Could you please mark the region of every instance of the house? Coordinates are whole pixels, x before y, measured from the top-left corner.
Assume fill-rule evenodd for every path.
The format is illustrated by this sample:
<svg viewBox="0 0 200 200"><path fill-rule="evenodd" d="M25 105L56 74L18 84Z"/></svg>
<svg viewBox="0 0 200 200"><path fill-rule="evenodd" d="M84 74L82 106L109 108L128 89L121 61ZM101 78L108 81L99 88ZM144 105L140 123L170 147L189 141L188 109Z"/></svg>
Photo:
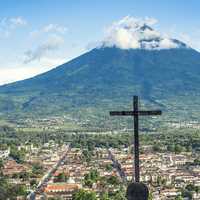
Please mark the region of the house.
<svg viewBox="0 0 200 200"><path fill-rule="evenodd" d="M25 172L27 171L27 167L21 164L19 164L14 160L8 160L5 164L3 168L3 175L11 176L15 174L22 173L20 172Z"/></svg>
<svg viewBox="0 0 200 200"><path fill-rule="evenodd" d="M80 189L81 189L81 185L80 184L72 183L52 183L50 184L49 184L45 187L44 192L47 196L48 198L52 197L56 197L57 196L62 197L69 200L72 198L72 194L76 191Z"/></svg>
<svg viewBox="0 0 200 200"><path fill-rule="evenodd" d="M10 153L10 148L4 150L0 150L0 159L3 159L8 158L8 157Z"/></svg>

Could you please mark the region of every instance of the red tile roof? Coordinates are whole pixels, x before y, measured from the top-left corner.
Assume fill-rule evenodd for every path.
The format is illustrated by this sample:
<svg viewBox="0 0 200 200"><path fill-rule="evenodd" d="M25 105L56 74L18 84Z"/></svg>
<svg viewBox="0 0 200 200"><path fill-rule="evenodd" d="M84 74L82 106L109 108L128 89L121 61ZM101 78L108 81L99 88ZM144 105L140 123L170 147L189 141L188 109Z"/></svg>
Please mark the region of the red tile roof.
<svg viewBox="0 0 200 200"><path fill-rule="evenodd" d="M80 185L76 184L60 183L58 184L51 184L47 185L47 186L44 191L47 193L64 192L72 191L76 190L80 188Z"/></svg>

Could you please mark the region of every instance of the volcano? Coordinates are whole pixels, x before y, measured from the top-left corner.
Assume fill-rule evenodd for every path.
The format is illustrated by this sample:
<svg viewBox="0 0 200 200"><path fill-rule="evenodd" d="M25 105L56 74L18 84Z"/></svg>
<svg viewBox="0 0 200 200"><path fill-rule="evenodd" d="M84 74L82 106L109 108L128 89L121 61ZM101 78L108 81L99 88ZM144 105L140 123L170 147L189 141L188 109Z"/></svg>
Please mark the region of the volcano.
<svg viewBox="0 0 200 200"><path fill-rule="evenodd" d="M136 48L124 48L118 45L110 43L102 43L102 45L72 60L57 67L52 70L29 79L1 86L0 89L0 113L3 115L38 115L42 116L57 115L67 113L85 112L95 116L99 113L106 112L110 109L117 108L126 104L133 95L139 95L148 104L156 105L169 112L173 110L174 115L186 110L190 110L191 116L197 117L196 108L200 103L200 53L182 42L174 39L165 39L154 33L150 26L143 25L138 28L136 33L144 36L140 37ZM131 27L124 27L128 29Z"/></svg>

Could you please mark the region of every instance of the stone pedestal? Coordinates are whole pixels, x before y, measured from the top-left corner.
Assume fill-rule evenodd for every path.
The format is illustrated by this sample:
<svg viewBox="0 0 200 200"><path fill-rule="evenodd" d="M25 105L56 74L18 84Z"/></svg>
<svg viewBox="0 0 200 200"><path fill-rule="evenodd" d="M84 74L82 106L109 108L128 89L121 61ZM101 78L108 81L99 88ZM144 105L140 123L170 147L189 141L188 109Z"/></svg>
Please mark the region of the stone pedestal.
<svg viewBox="0 0 200 200"><path fill-rule="evenodd" d="M149 192L148 188L145 184L141 183L134 182L136 183L132 183L128 186L126 195L128 200L148 200Z"/></svg>

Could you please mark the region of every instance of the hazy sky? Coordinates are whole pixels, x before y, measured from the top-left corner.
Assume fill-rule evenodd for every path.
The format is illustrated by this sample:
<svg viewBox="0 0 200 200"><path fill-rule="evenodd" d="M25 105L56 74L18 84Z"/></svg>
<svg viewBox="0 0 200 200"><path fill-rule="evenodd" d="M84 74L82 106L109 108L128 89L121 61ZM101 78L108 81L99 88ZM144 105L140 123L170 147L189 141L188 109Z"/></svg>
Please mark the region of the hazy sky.
<svg viewBox="0 0 200 200"><path fill-rule="evenodd" d="M142 18L148 17L156 19L159 22L153 27L157 30L174 38L184 41L195 49L200 50L200 15L199 11L200 5L200 0L120 0L31 0L1 0L0 9L0 84L2 84L26 78L48 70L77 56L87 51L89 47L104 38L106 31L114 22L118 21L126 16L130 16Z"/></svg>

